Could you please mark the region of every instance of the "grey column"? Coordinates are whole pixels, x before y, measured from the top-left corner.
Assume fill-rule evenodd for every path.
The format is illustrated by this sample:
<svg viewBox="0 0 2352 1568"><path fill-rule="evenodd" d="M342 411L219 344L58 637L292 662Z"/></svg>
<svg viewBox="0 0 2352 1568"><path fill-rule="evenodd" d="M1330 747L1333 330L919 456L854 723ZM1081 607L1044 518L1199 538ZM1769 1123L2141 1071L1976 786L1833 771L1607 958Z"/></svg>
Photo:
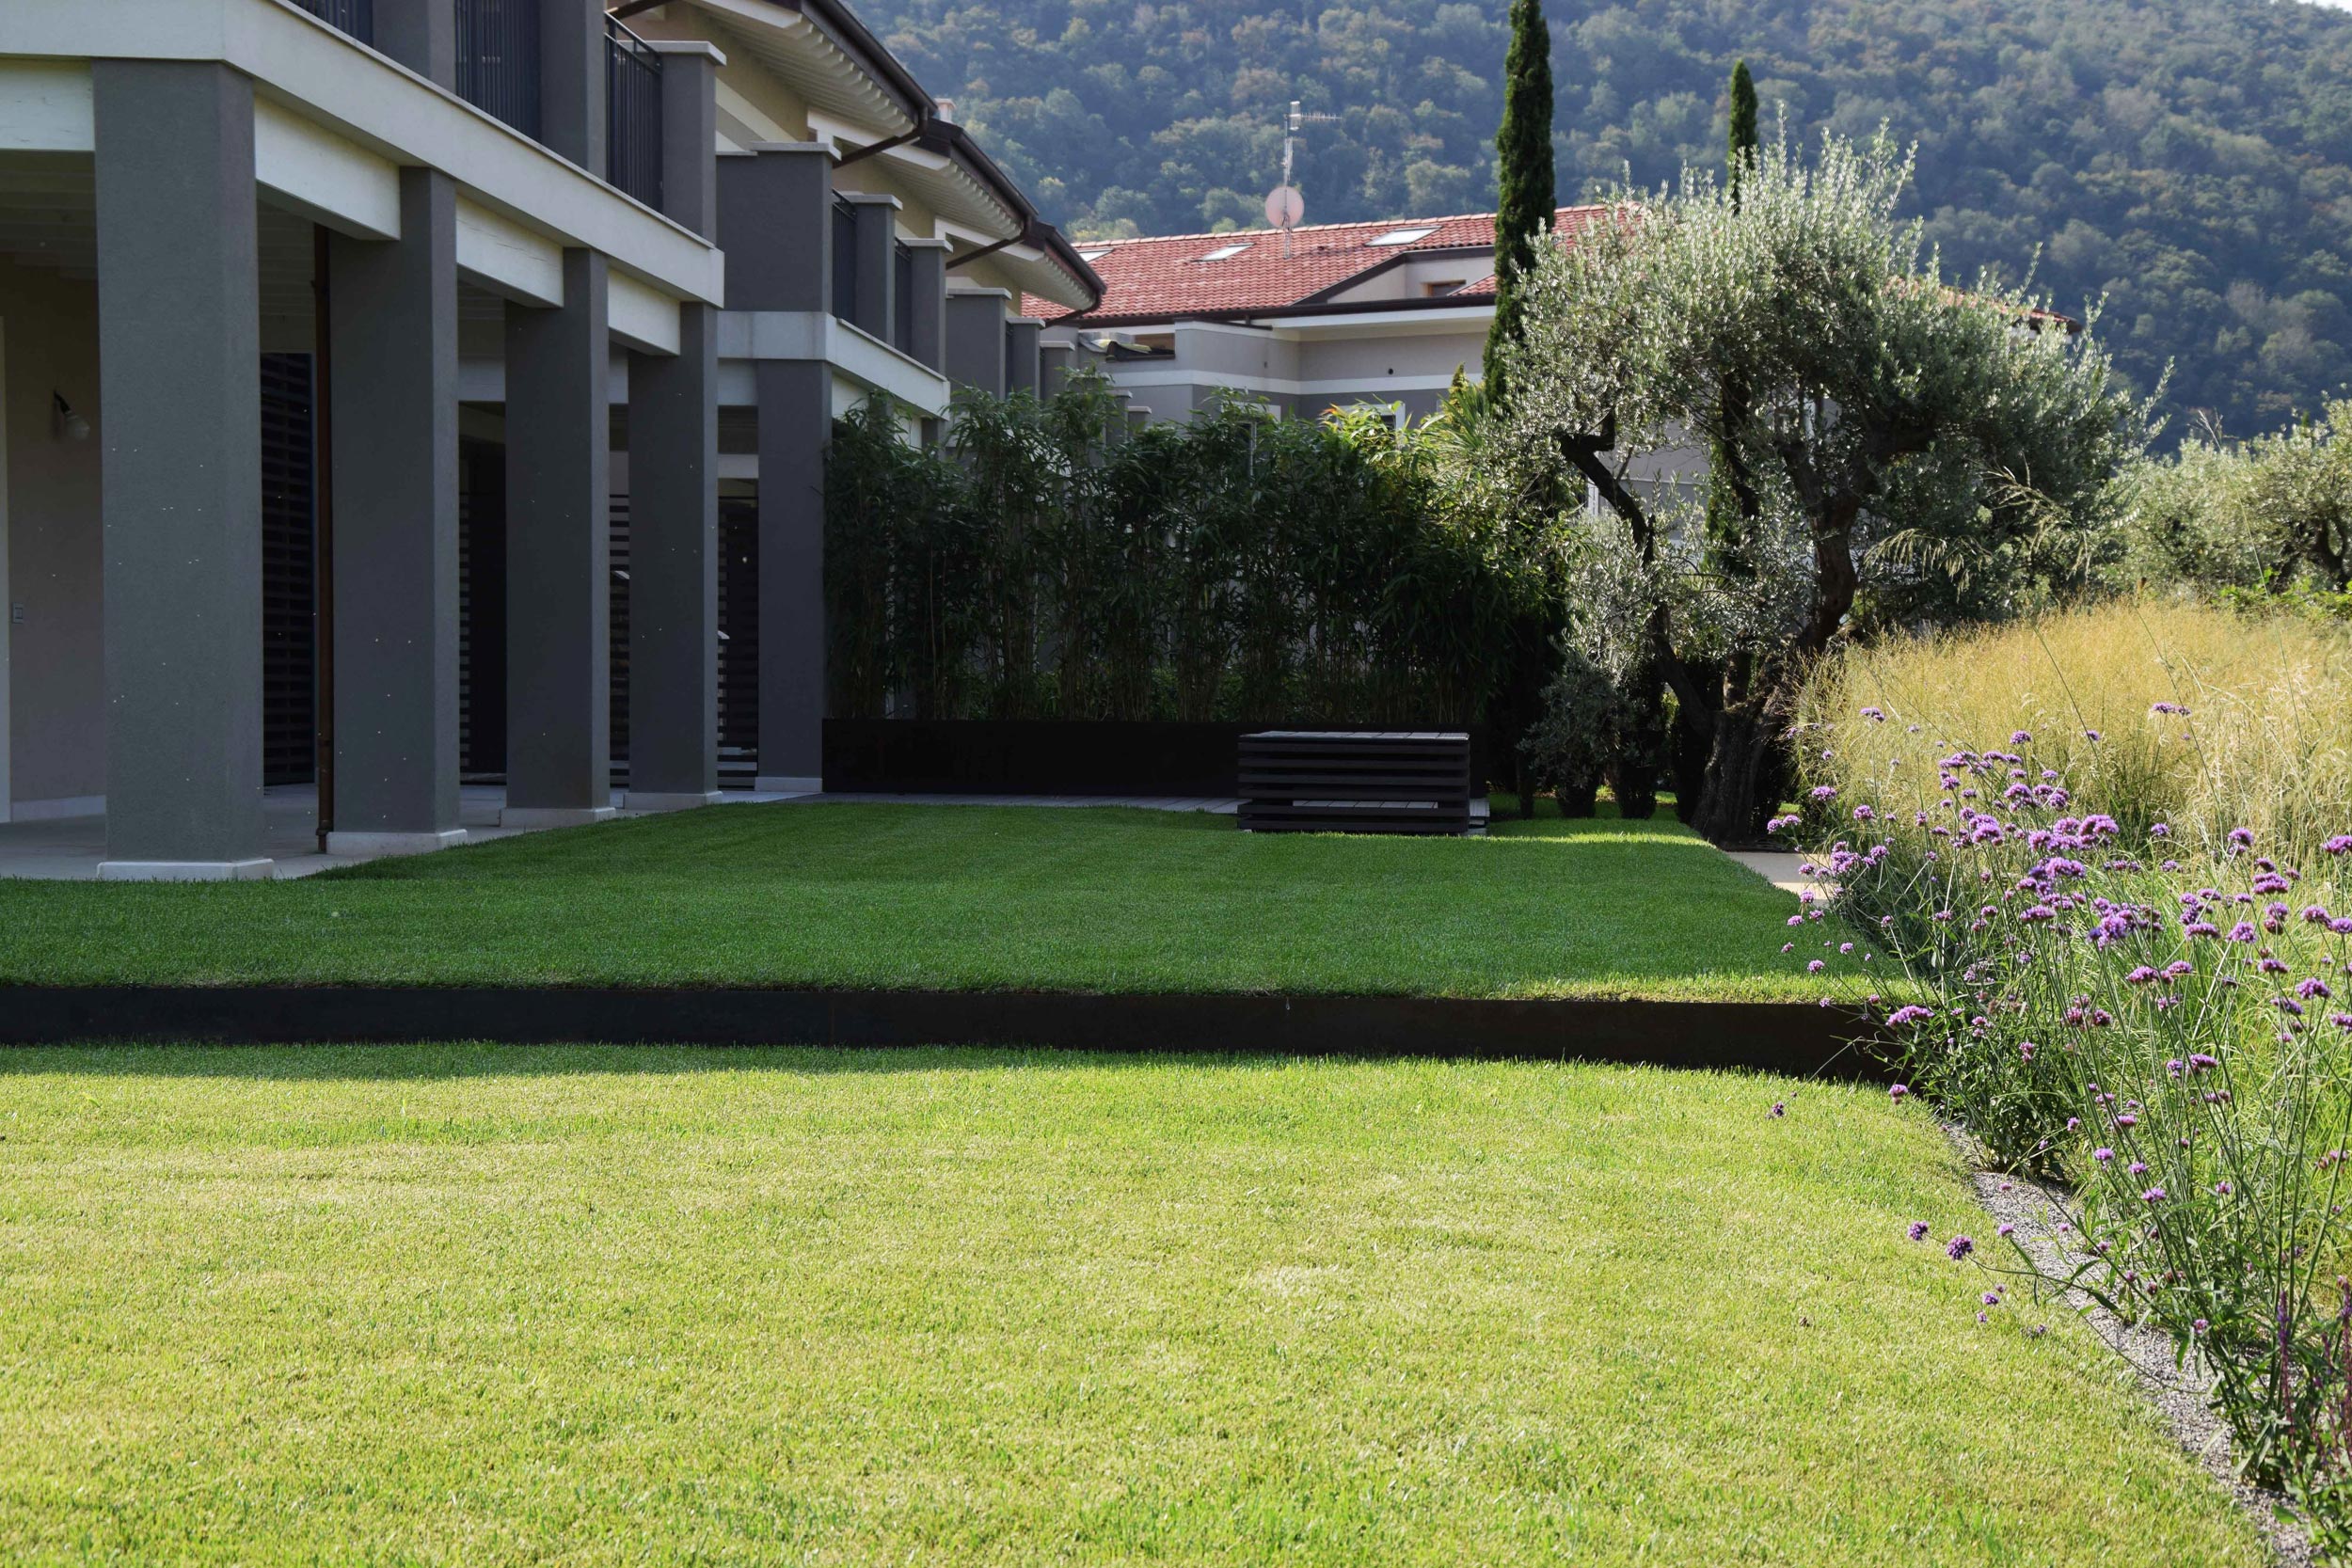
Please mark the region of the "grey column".
<svg viewBox="0 0 2352 1568"><path fill-rule="evenodd" d="M544 146L602 180L606 175L607 79L604 7L599 0L539 0L541 24L541 140Z"/></svg>
<svg viewBox="0 0 2352 1568"><path fill-rule="evenodd" d="M902 206L897 198L860 193L847 196L854 214L855 255L853 261L857 286L851 324L885 343L892 343L897 307L893 298L894 257L897 214Z"/></svg>
<svg viewBox="0 0 2352 1568"><path fill-rule="evenodd" d="M101 400L108 847L99 875L108 879L220 879L269 876L262 795L262 741L260 352L252 82L218 64L101 59L92 63Z"/></svg>
<svg viewBox="0 0 2352 1568"><path fill-rule="evenodd" d="M1040 396L1050 398L1059 391L1073 372L1076 351L1074 344L1063 343L1042 343L1040 348Z"/></svg>
<svg viewBox="0 0 2352 1568"><path fill-rule="evenodd" d="M327 847L332 853L381 854L426 851L459 844L457 498L458 417L454 184L444 173L412 166L400 174L401 238L389 244L329 234L328 279L334 497L334 821Z"/></svg>
<svg viewBox="0 0 2352 1568"><path fill-rule="evenodd" d="M1042 324L1037 320L1018 319L1009 323L1006 381L1008 393L1026 392L1033 396L1041 395L1041 341Z"/></svg>
<svg viewBox="0 0 2352 1568"><path fill-rule="evenodd" d="M456 7L449 0L373 0L373 47L434 83L453 92L456 85Z"/></svg>
<svg viewBox="0 0 2352 1568"><path fill-rule="evenodd" d="M507 469L508 718L506 826L566 826L610 816L609 336L607 263L596 252L575 249L564 252L564 304L553 310L508 305L505 336Z"/></svg>
<svg viewBox="0 0 2352 1568"><path fill-rule="evenodd" d="M755 366L759 467L757 518L759 562L758 788L800 792L821 789L827 643L824 612L824 454L830 435L831 370L821 361L761 361Z"/></svg>
<svg viewBox="0 0 2352 1568"><path fill-rule="evenodd" d="M946 242L934 240L906 241L912 256L912 284L909 298L898 306L911 315L911 353L918 362L937 372L946 366L946 264L949 246Z"/></svg>
<svg viewBox="0 0 2352 1568"><path fill-rule="evenodd" d="M662 205L665 215L707 239L717 233L715 73L725 58L714 46L700 40L649 40L649 45L661 58Z"/></svg>
<svg viewBox="0 0 2352 1568"><path fill-rule="evenodd" d="M629 584L629 783L626 802L633 809L666 811L717 800L717 309L691 302L680 307L679 351L675 356L632 355L629 364L630 579Z"/></svg>
<svg viewBox="0 0 2352 1568"><path fill-rule="evenodd" d="M736 310L831 312L832 301L831 151L819 144L755 144L747 155L731 155L717 160L718 240L726 251L726 309Z"/></svg>
<svg viewBox="0 0 2352 1568"><path fill-rule="evenodd" d="M957 389L971 388L992 396L1003 396L1007 389L1007 293L1001 290L969 293L951 293L946 298L946 374Z"/></svg>

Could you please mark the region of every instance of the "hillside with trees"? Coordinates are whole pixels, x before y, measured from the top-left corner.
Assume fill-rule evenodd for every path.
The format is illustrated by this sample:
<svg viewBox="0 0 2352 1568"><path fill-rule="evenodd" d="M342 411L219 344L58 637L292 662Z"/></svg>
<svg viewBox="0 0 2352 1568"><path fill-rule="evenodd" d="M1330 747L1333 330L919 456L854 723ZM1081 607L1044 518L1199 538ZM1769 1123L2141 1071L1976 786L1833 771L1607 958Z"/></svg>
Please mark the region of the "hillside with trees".
<svg viewBox="0 0 2352 1568"><path fill-rule="evenodd" d="M1822 128L1865 136L1883 121L1919 150L1915 203L1952 274L1997 265L2074 312L2104 295L2103 331L2126 375L2144 391L2174 362L2165 410L2178 432L2202 411L2237 436L2280 428L2344 385L2352 313L2352 14L2285 0L1645 0L1626 6L1556 0L1550 10L1560 197L1570 200L1625 177L1655 186L1689 161L1721 165L1732 63L1751 62L1768 138L1780 117L1808 143ZM866 17L1073 232L1108 236L1253 226L1279 167L1282 114L1291 98L1333 119L1310 126L1300 150L1310 222L1486 210L1495 202L1493 150L1508 28L1505 6L1449 0L868 0Z"/></svg>

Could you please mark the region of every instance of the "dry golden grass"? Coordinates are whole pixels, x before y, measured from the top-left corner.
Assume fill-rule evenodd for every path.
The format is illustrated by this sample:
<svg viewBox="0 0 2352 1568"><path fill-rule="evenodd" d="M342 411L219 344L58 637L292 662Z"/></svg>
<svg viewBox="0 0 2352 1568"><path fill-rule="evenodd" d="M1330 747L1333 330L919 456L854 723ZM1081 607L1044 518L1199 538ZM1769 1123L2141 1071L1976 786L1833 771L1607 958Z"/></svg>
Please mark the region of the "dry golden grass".
<svg viewBox="0 0 2352 1568"><path fill-rule="evenodd" d="M2035 767L2058 769L2084 809L2108 811L2132 831L2153 821L2170 822L2187 849L2213 847L2232 827L2249 827L2264 844L2296 852L2352 827L2352 642L2339 627L2281 616L2259 617L2192 604L2126 601L2049 615L2028 623L1852 649L1822 670L1807 695L1809 771L1852 796L1904 809L1931 802L1940 792L1934 758L1956 747L2025 751ZM2187 707L2186 717L2152 712L2159 701ZM2016 730L2031 733L2031 747L2010 747ZM1883 723L1859 717L1865 706L1884 711Z"/></svg>

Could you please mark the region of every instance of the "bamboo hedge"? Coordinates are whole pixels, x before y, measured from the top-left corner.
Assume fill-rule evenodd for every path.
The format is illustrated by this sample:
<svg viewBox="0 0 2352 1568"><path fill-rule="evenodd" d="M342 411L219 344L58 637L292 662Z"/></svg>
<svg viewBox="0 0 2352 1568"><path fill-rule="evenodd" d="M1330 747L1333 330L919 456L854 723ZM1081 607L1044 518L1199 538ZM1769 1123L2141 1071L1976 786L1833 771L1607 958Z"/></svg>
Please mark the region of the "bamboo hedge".
<svg viewBox="0 0 2352 1568"><path fill-rule="evenodd" d="M894 409L879 397L837 423L828 463L826 563L833 712L843 718L1180 720L1525 727L1565 610L1556 540L1514 530L1504 506L1485 504L1472 452L1446 415L1400 433L1371 416L1281 421L1233 400L1189 421L1129 432L1121 404L1100 375L1085 373L1044 401L1026 394L961 400L945 450L909 444Z"/></svg>

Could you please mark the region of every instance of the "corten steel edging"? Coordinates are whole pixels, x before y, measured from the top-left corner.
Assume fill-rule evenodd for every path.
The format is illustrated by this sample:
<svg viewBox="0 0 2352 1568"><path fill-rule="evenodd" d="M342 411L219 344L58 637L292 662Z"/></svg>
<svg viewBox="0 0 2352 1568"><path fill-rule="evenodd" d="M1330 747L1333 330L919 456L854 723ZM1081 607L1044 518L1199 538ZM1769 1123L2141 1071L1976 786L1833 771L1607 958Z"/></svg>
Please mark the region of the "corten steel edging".
<svg viewBox="0 0 2352 1568"><path fill-rule="evenodd" d="M1581 1060L1883 1079L1884 1066L1849 1042L1870 1029L1851 1011L1802 1004L1600 1000L1511 1000L1320 995L1179 994L635 988L125 987L0 987L0 1044L31 1045L98 1039L254 1044L485 1039L519 1043L807 1044L874 1047L980 1043L1115 1052L1212 1052Z"/></svg>

